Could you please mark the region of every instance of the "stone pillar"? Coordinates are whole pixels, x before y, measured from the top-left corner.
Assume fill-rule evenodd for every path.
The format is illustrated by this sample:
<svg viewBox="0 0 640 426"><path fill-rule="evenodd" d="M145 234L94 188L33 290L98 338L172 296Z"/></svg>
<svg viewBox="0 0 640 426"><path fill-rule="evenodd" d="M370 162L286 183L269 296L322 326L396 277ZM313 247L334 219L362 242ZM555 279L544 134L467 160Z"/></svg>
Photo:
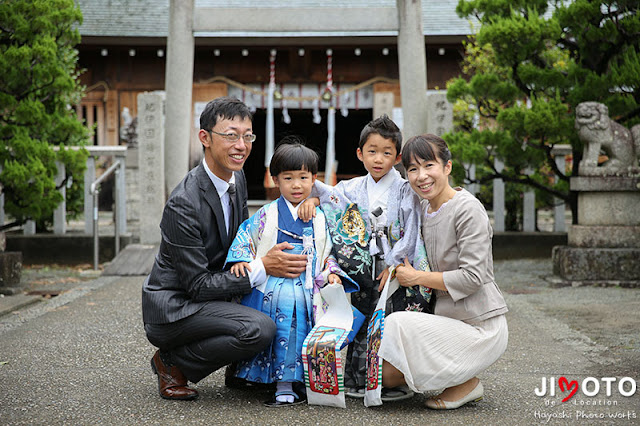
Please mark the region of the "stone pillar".
<svg viewBox="0 0 640 426"><path fill-rule="evenodd" d="M23 291L21 284L22 260L22 252L4 252L0 251L0 294L9 294L7 295L17 294Z"/></svg>
<svg viewBox="0 0 640 426"><path fill-rule="evenodd" d="M0 230L0 294L15 294L21 291L20 285L22 266L22 252L5 252L6 246L6 233ZM2 184L0 184L0 225L4 225L4 197Z"/></svg>
<svg viewBox="0 0 640 426"><path fill-rule="evenodd" d="M498 178L493 180L493 201L494 223L494 231L499 232L505 232L505 186L504 181L500 178ZM495 156L494 162L494 166L499 173L504 169L504 163Z"/></svg>
<svg viewBox="0 0 640 426"><path fill-rule="evenodd" d="M36 222L32 220L28 220L24 223L23 228L23 234L25 235L29 235L31 236L36 234Z"/></svg>
<svg viewBox="0 0 640 426"><path fill-rule="evenodd" d="M443 90L429 90L426 95L427 107L426 132L441 136L445 133L452 130L453 126L453 105L447 100L446 95L447 92Z"/></svg>
<svg viewBox="0 0 640 426"><path fill-rule="evenodd" d="M86 163L87 167L84 173L84 229L84 234L89 235L93 234L93 216L94 212L93 203L93 197L90 191L91 184L95 181L96 176L95 159L90 153Z"/></svg>
<svg viewBox="0 0 640 426"><path fill-rule="evenodd" d="M383 115L384 114L388 115L390 118L393 117L394 100L394 96L393 92L374 92L373 111L373 117L374 119Z"/></svg>
<svg viewBox="0 0 640 426"><path fill-rule="evenodd" d="M62 201L56 208L53 215L54 235L62 235L66 233L66 186L62 185L59 190L62 196ZM65 167L64 163L56 160L57 173L55 179L56 186L59 186L63 181L65 177Z"/></svg>
<svg viewBox="0 0 640 426"><path fill-rule="evenodd" d="M523 194L523 232L534 232L536 227L536 220L535 197L535 193L533 189L528 189ZM533 174L533 168L528 167L524 170L525 174L529 176Z"/></svg>
<svg viewBox="0 0 640 426"><path fill-rule="evenodd" d="M167 42L165 89L166 93L165 128L165 186L162 198L164 200L188 172L189 164L189 151L191 132L192 97L194 54L193 19L194 0L170 0L170 11L169 32Z"/></svg>
<svg viewBox="0 0 640 426"><path fill-rule="evenodd" d="M403 142L411 137L427 131L428 114L426 97L427 85L427 68L424 36L422 22L422 8L420 0L396 0L399 23L398 40L398 55L401 97L403 116Z"/></svg>
<svg viewBox="0 0 640 426"><path fill-rule="evenodd" d="M556 144L552 149L552 155L554 155L554 159L557 166L558 170L565 174L566 164L565 157L568 155L572 155L572 149L570 144ZM554 198L554 232L566 232L565 215L565 210L566 208L564 202L558 198ZM556 176L555 180L556 184L560 177Z"/></svg>
<svg viewBox="0 0 640 426"><path fill-rule="evenodd" d="M121 155L116 155L114 161L120 163L120 167L115 173L116 196L117 198L116 202L117 208L115 213L119 234L127 234L127 216L126 211L127 207L126 186L126 151Z"/></svg>
<svg viewBox="0 0 640 426"><path fill-rule="evenodd" d="M163 98L161 94L155 93L143 93L138 96L138 174L140 196L139 219L140 244L158 244L161 239L159 226L164 206L164 151L164 137Z"/></svg>

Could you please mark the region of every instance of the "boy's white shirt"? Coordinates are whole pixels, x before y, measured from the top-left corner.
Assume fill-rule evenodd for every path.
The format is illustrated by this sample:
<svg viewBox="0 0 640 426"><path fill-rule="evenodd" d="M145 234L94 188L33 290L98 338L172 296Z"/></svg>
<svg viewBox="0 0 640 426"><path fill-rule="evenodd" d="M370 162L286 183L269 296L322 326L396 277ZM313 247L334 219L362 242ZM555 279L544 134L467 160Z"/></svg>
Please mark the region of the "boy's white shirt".
<svg viewBox="0 0 640 426"><path fill-rule="evenodd" d="M387 172L377 183L369 173L367 176L367 183L366 183L368 195L368 202L370 215L369 219L374 230L378 223L386 223L386 214L388 197L388 193L394 180L394 177L392 173ZM380 207L383 213L377 217L370 213L374 211Z"/></svg>
<svg viewBox="0 0 640 426"><path fill-rule="evenodd" d="M394 177L391 173L387 172L377 183L369 173L367 176L367 186L369 206L369 212L376 210L379 206L384 211L386 210L388 197L388 192L393 182Z"/></svg>
<svg viewBox="0 0 640 426"><path fill-rule="evenodd" d="M297 206L293 206L290 201L283 197L283 199L288 207L294 221L298 219L298 211L301 204L305 201L306 201L306 198L300 202Z"/></svg>

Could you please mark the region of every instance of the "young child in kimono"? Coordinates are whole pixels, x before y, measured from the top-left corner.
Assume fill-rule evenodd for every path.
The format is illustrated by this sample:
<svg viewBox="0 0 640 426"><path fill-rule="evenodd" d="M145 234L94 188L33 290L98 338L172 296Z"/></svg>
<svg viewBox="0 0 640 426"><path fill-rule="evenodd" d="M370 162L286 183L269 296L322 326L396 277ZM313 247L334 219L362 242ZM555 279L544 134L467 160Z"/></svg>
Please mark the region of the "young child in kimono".
<svg viewBox="0 0 640 426"><path fill-rule="evenodd" d="M323 213L318 209L313 220L305 223L297 216L300 205L309 195L317 174L318 166L318 155L312 150L298 143L284 143L279 145L275 151L270 164L271 175L281 194L280 198L263 207L241 225L227 256L227 264L234 263L230 269L235 275L251 273L250 262L262 256L275 245L282 242L289 242L292 248L288 252L307 255L306 272L295 278L283 278L268 276L240 301L243 305L253 307L271 316L277 327L276 335L271 345L254 357L238 363L236 376L251 382L264 383L276 383L276 391L272 400L264 403L271 407L294 405L305 401L304 386L304 372L302 360L302 344L314 325L313 291L327 283L342 283L341 275L350 280L340 269L331 254L332 245ZM354 291L358 286L351 283L345 286L345 291Z"/></svg>
<svg viewBox="0 0 640 426"><path fill-rule="evenodd" d="M317 181L312 192L312 197L306 202L321 206L326 216L334 246L334 254L341 268L360 286L360 290L351 295L351 304L365 316L365 324L369 323L379 298L379 285L388 277L388 267L402 264L406 256L418 270L426 270L428 266L426 254L420 233L420 200L394 167L401 160L402 133L388 116L384 115L367 124L362 130L356 152L358 159L363 162L368 175L340 181L334 188ZM345 370L345 381L346 395L355 398L364 398L366 382L367 327L363 325L348 349ZM387 302L387 312L402 310L416 310L431 313L431 292L424 287L398 289ZM408 388L382 389L382 401L393 401L411 397L413 393Z"/></svg>

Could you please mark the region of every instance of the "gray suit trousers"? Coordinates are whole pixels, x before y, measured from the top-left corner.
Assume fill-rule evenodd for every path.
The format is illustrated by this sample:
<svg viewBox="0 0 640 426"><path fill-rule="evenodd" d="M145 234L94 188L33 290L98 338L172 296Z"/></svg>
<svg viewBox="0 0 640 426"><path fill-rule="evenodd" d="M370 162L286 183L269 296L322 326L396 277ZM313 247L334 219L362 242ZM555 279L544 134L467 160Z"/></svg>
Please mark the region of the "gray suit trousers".
<svg viewBox="0 0 640 426"><path fill-rule="evenodd" d="M202 309L190 316L173 323L161 324L145 324L145 330L149 341L163 352L168 352L172 363L180 369L189 381L196 383L220 368L233 362L254 356L270 344L275 336L276 326L270 317L254 309L234 303L222 301L210 301L205 304Z"/></svg>

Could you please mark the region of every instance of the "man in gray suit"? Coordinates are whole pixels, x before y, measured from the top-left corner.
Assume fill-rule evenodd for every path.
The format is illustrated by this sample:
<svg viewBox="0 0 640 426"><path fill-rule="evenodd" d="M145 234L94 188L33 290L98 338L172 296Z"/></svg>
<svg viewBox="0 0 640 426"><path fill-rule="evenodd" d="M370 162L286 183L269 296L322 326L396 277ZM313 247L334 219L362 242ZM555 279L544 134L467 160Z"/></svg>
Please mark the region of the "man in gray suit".
<svg viewBox="0 0 640 426"><path fill-rule="evenodd" d="M196 383L218 369L235 361L254 356L271 342L275 333L275 325L269 317L256 310L231 302L232 297L246 294L269 275L285 277L297 277L305 270L306 256L282 253L283 248L291 248L287 243L278 244L263 257L252 262L248 275L237 277L222 269L228 249L240 224L248 217L246 180L242 169L256 138L252 130L252 113L245 104L236 99L222 97L209 102L200 118L199 138L204 148L204 161L189 172L172 192L165 206L160 226L162 241L151 272L142 287L142 314L147 338L158 349L151 360L151 368L158 376L159 394L166 399L191 400L198 396L197 391L187 386L187 380Z"/></svg>

